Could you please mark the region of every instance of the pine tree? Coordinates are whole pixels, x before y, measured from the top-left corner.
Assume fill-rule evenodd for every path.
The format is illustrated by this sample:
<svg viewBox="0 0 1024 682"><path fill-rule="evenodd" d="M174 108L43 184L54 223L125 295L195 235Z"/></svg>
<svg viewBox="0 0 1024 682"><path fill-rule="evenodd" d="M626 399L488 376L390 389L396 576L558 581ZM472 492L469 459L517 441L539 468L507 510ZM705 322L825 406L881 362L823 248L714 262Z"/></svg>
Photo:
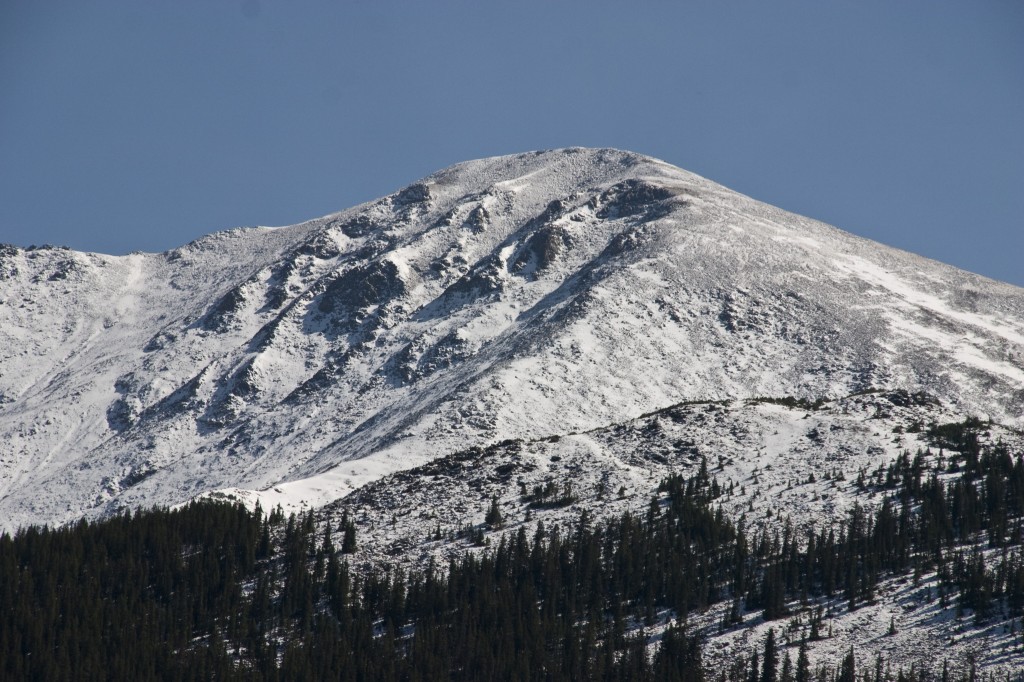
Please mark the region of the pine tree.
<svg viewBox="0 0 1024 682"><path fill-rule="evenodd" d="M810 682L811 678L810 664L808 654L807 641L803 640L799 648L795 676L795 682Z"/></svg>
<svg viewBox="0 0 1024 682"><path fill-rule="evenodd" d="M354 522L350 521L347 511L343 514L341 525L343 533L341 552L344 554L350 554L355 552L357 547L356 538L356 530Z"/></svg>
<svg viewBox="0 0 1024 682"><path fill-rule="evenodd" d="M761 676L760 678L761 682L776 682L778 663L778 654L776 649L776 645L774 629L770 628L766 637L764 649Z"/></svg>
<svg viewBox="0 0 1024 682"><path fill-rule="evenodd" d="M837 678L837 682L856 682L855 658L852 646L848 653L844 658L842 662L839 675Z"/></svg>
<svg viewBox="0 0 1024 682"><path fill-rule="evenodd" d="M500 528L503 524L503 517L498 504L497 497L492 497L491 504L485 516L485 522L490 528L495 529Z"/></svg>
<svg viewBox="0 0 1024 682"><path fill-rule="evenodd" d="M782 669L780 678L780 682L794 682L793 671L793 663L789 652L787 651L783 659Z"/></svg>

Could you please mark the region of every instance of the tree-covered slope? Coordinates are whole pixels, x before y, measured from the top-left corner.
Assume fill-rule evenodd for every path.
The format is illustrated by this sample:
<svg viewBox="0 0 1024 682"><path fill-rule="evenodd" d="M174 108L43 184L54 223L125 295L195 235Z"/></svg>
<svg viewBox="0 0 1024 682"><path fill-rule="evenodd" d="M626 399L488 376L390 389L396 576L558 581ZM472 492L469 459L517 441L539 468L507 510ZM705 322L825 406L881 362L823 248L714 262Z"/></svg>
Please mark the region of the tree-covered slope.
<svg viewBox="0 0 1024 682"><path fill-rule="evenodd" d="M485 548L410 572L348 562L359 541L357 526L346 514L336 527L310 513L296 517L204 501L173 511L153 510L55 530L35 527L0 537L0 666L6 679L123 679L570 680L585 679L804 682L812 679L871 680L975 679L980 667L987 679L1019 679L1024 654L1024 458L1002 446L983 447L977 439L977 422L935 428L933 435L959 447L937 463L922 455L899 460L857 482L883 496L879 506L853 508L843 522L798 533L790 526L751 532L722 512L727 490L701 461L694 477L670 476L661 482L644 511L597 520L585 512L571 524L508 525L496 505L467 537ZM878 601L878 591L893 581L913 581L934 608L951 612L965 638L996 624L1008 632L1001 661L971 660L954 648L943 662L911 649L884 656L869 642L856 642L831 659L818 645L831 639L834 608L853 613ZM711 632L737 632L752 620L768 627L765 637L715 654L713 668L704 652ZM575 502L539 489L524 496L531 508L562 507ZM899 634L893 618L887 637ZM722 614L708 627L707 614Z"/></svg>

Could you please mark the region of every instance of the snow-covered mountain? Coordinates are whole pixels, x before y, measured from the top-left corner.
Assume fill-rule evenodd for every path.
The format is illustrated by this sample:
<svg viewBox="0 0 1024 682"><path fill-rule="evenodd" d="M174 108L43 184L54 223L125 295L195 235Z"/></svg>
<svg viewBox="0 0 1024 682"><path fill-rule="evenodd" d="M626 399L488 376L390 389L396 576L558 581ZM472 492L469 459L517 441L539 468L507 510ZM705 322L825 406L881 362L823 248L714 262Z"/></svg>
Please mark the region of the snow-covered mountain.
<svg viewBox="0 0 1024 682"><path fill-rule="evenodd" d="M655 159L616 150L566 149L466 162L439 172L379 200L294 227L240 229L213 235L166 253L114 257L55 248L0 247L0 528L67 520L136 505L173 504L219 488L267 503L326 504L376 479L461 450L507 439L533 440L597 429L686 401L788 396L835 399L870 389L925 391L947 409L1024 428L1024 290L868 241L761 203Z"/></svg>

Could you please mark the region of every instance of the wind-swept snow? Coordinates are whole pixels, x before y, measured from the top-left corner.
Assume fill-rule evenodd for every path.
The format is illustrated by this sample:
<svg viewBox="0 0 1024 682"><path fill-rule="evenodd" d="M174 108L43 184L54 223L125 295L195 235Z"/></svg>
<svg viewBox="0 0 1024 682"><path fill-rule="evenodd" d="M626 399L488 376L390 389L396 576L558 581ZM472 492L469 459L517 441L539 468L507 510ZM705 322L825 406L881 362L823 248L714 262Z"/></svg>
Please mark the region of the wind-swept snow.
<svg viewBox="0 0 1024 682"><path fill-rule="evenodd" d="M472 161L443 170L380 200L293 227L242 229L213 235L170 252L113 257L51 248L0 251L0 526L62 521L142 504L172 504L218 489L269 504L323 504L380 477L474 445L587 431L688 400L749 398L759 396L839 397L865 389L926 390L958 413L980 414L1019 428L1024 420L1024 291L867 241L766 205L654 159L615 150L567 149Z"/></svg>

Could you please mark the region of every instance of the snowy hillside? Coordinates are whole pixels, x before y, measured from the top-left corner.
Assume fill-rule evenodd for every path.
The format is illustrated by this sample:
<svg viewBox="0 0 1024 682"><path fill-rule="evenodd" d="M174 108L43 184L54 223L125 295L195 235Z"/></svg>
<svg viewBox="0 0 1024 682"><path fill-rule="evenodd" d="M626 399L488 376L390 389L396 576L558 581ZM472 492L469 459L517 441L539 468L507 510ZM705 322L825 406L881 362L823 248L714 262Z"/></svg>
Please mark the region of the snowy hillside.
<svg viewBox="0 0 1024 682"><path fill-rule="evenodd" d="M375 202L294 227L245 229L216 234L167 253L112 257L47 247L0 249L0 527L67 520L143 504L173 504L218 488L272 503L323 505L381 477L454 452L507 439L529 440L597 429L686 401L773 397L838 398L869 389L925 391L954 413L979 415L1012 427L1024 427L1024 291L862 239L760 203L660 161L616 150L568 149L473 161L448 168Z"/></svg>
<svg viewBox="0 0 1024 682"><path fill-rule="evenodd" d="M358 527L358 549L349 560L364 570L386 566L422 571L431 563L443 567L467 552L480 552L516 537L522 528L531 539L541 526L571 534L585 513L593 524L629 512L644 518L661 482L671 475L695 476L703 464L726 491L717 502L726 514L752 532L782 533L788 524L796 537L841 527L855 505L876 509L892 491L876 484L878 475L906 453L923 455L926 480L942 458L952 462L953 450L942 450L923 424L947 423L956 416L926 395L897 391L860 394L813 405L784 401L756 400L686 403L590 432L531 441L516 440L460 452L379 480L319 511L318 518L339 536L345 517ZM955 672L966 672L969 659L990 674L1021 669L1024 653L1012 619L1000 614L978 624L935 599L938 580L933 570L912 581L909 575L887 576L871 602L851 611L840 596L809 604L793 601L791 618L767 620L754 608L740 627L720 628L729 603L720 604L692 619L692 626L701 634L711 668L757 648L772 626L794 652L806 632L807 617L819 605L825 610L832 635L810 644L813 661L833 665L854 645L864 665L881 656L894 667L926 664L933 669L947 659ZM982 447L998 443L1024 454L1024 434L994 425L982 425ZM492 503L500 510L502 523L495 529L484 521ZM548 503L537 503L535 490L552 489ZM988 550L993 564L1009 550Z"/></svg>

